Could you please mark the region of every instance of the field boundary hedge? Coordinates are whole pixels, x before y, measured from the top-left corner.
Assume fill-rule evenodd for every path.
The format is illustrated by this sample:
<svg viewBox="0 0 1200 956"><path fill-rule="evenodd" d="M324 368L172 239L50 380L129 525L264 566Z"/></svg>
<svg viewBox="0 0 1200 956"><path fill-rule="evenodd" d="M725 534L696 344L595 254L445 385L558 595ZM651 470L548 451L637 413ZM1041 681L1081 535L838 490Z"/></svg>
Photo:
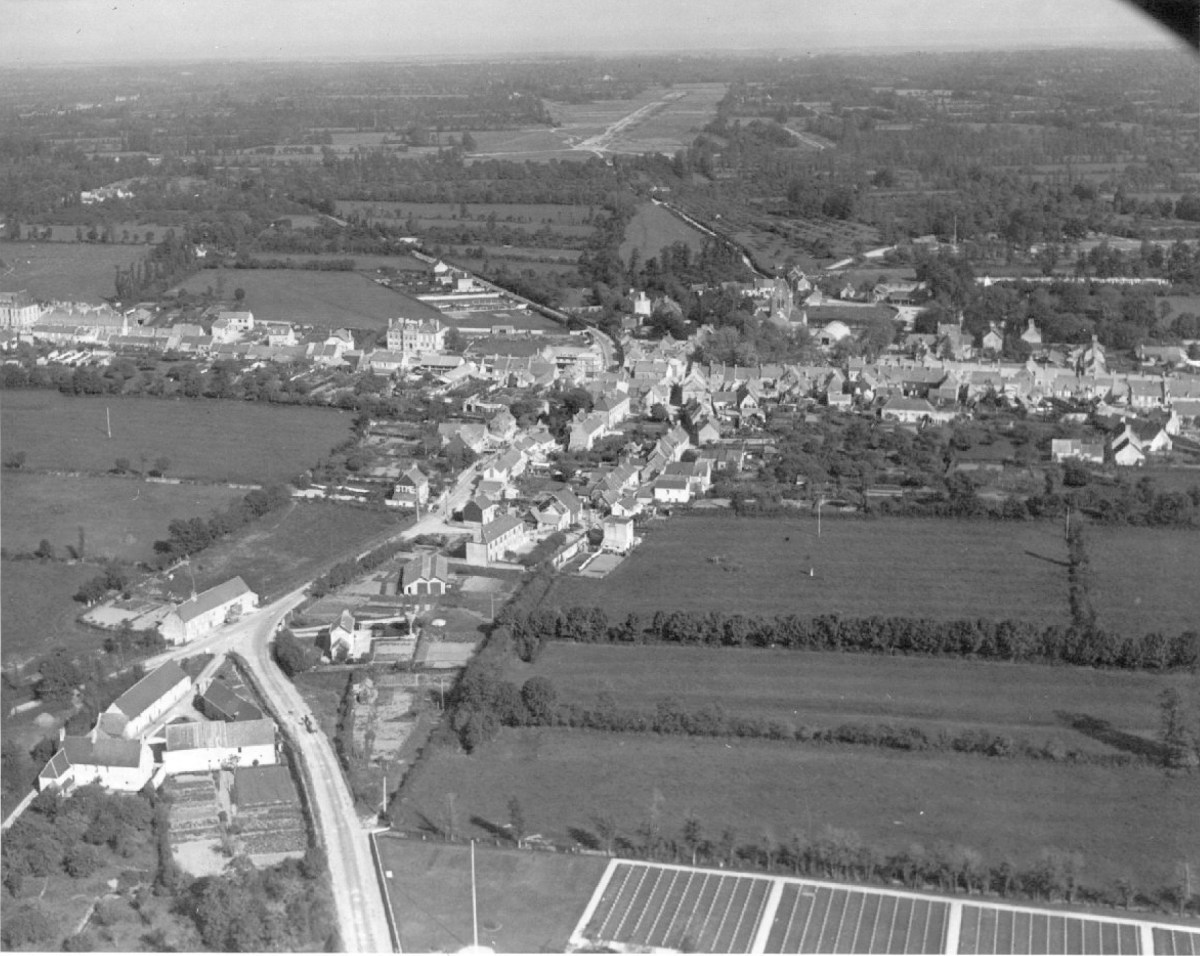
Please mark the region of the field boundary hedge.
<svg viewBox="0 0 1200 956"><path fill-rule="evenodd" d="M514 611L497 619L509 628L513 650L523 661L534 661L546 643L553 640L583 643L668 644L896 654L1074 665L1132 670L1196 670L1200 665L1200 633L1188 630L1172 637L1154 631L1139 637L1127 637L1087 624L1041 626L1031 622L1010 620L962 619L945 621L898 616L847 619L835 613L806 618L793 614L762 616L694 611L660 611L648 616L631 612L622 623L612 624L603 608L574 606L566 609L541 608L522 614Z"/></svg>

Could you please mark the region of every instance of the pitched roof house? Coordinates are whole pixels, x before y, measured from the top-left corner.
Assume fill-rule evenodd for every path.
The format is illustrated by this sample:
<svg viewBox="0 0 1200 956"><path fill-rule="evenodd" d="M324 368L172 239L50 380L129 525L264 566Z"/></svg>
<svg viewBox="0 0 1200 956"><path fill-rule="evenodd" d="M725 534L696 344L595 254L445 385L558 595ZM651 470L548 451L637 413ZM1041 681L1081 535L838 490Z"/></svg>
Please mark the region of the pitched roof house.
<svg viewBox="0 0 1200 956"><path fill-rule="evenodd" d="M118 698L100 715L98 726L103 733L128 739L140 737L152 724L191 692L192 680L176 662L168 661L143 678Z"/></svg>

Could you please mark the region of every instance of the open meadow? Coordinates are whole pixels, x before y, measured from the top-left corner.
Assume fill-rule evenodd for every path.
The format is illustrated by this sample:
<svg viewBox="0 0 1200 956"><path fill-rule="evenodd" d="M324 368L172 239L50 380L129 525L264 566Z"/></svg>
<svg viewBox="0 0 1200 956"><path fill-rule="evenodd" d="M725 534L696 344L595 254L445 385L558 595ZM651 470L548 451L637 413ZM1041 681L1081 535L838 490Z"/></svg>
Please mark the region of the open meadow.
<svg viewBox="0 0 1200 956"><path fill-rule="evenodd" d="M648 524L645 543L605 579L559 578L543 603L549 606L598 605L616 620L632 611L711 610L749 614L837 614L854 617L898 615L942 620L964 618L1032 620L1041 624L1069 623L1065 541L1058 524L891 518L872 520L824 517L821 538L816 537L816 518L767 520L704 516ZM1171 634L1196 627L1192 580L1200 563L1200 534L1160 529L1092 527L1087 550L1093 573L1091 593L1101 627L1137 636L1156 629Z"/></svg>
<svg viewBox="0 0 1200 956"><path fill-rule="evenodd" d="M126 458L134 470L152 469L160 456L169 458L168 477L224 482L264 482L289 480L350 436L351 414L336 410L223 401L184 401L86 396L68 397L49 390L4 391L0 398L0 427L5 451L25 451L25 469L92 472L112 470L116 458ZM106 434L106 408L112 423L112 439Z"/></svg>
<svg viewBox="0 0 1200 956"><path fill-rule="evenodd" d="M94 243L54 243L0 242L0 291L26 291L33 299L97 302L115 295L114 274L117 267L126 268L146 254L144 246Z"/></svg>
<svg viewBox="0 0 1200 956"><path fill-rule="evenodd" d="M67 646L78 651L102 647L105 634L79 624L76 619L84 607L71 599L85 582L96 576L99 570L95 565L29 560L4 560L0 565L0 626L2 630L0 649L5 667L16 662L29 660L58 646Z"/></svg>
<svg viewBox="0 0 1200 956"><path fill-rule="evenodd" d="M43 539L48 540L59 557L67 557L72 549L78 549L82 534L86 558L102 557L134 562L151 561L154 541L167 538L168 524L175 518L206 517L241 497L245 493L221 485L163 484L118 477L81 477L9 472L0 483L0 528L5 546L11 553L34 552Z"/></svg>
<svg viewBox="0 0 1200 956"><path fill-rule="evenodd" d="M543 603L548 606L597 605L618 621L631 611L706 610L766 615L839 613L845 616L898 615L936 619L981 618L1067 623L1066 547L1058 525L918 519L866 520L825 516L818 539L816 518L767 520L724 517L682 517L645 526L645 542L606 579L559 578Z"/></svg>
<svg viewBox="0 0 1200 956"><path fill-rule="evenodd" d="M1188 630L1200 630L1200 616L1197 612L1196 581L1200 575L1200 535L1193 530L1093 526L1088 529L1087 550L1093 578L1089 593L1101 626L1125 634L1142 634L1157 630L1171 635Z"/></svg>
<svg viewBox="0 0 1200 956"><path fill-rule="evenodd" d="M479 941L498 953L565 953L569 937L609 861L599 857L543 853L537 854L484 845L477 848L476 859ZM387 893L398 927L402 952L456 952L472 942L471 909L470 852L468 846L433 842L420 842L383 835L376 838L383 869L391 874L387 881Z"/></svg>
<svg viewBox="0 0 1200 956"><path fill-rule="evenodd" d="M661 206L653 203L641 204L626 229L625 238L619 248L620 257L627 262L632 251L636 248L642 261L659 256L663 248L677 242L685 242L695 253L701 249L706 237Z"/></svg>
<svg viewBox="0 0 1200 956"><path fill-rule="evenodd" d="M561 699L594 708L601 693L610 695L617 708L652 712L659 700L671 696L689 711L716 704L730 715L828 727L854 722L920 728L930 735L975 730L1006 734L1040 746L1051 740L1081 752L1112 753L1153 748L1160 717L1157 698L1170 685L1185 693L1195 680L1191 675L1160 675L1026 664L783 650L763 650L653 645L605 645L550 643L532 665L513 659L506 675L519 685L534 675L551 679ZM1081 717L1108 725L1116 735L1088 734L1075 728Z"/></svg>
<svg viewBox="0 0 1200 956"><path fill-rule="evenodd" d="M1039 761L1011 761L954 754L918 754L765 742L584 732L561 729L509 729L475 755L440 751L418 772L393 810L395 825L413 830L443 827L448 793L454 793L459 836L489 837L491 828L507 823L509 799L519 798L529 830L555 840L596 839L595 817L610 813L624 839L633 839L657 801L663 836L677 837L689 811L699 819L703 838L717 841L725 828L733 829L738 843L759 843L767 833L774 842L787 841L793 833L817 835L825 825L856 831L868 845L892 853L918 843L929 849L943 842L975 848L991 866L1006 858L1027 866L1046 846L1081 852L1085 861L1082 884L1104 886L1128 876L1142 890L1170 884L1177 860L1200 853L1200 819L1195 812L1195 780L1145 768L1110 768Z"/></svg>
<svg viewBox="0 0 1200 956"><path fill-rule="evenodd" d="M256 319L263 321L281 321L318 328L387 329L387 319L400 316L434 318L437 311L413 299L385 287L356 272L305 270L301 269L224 270L224 283L228 292L235 287L245 290L244 307L254 313ZM205 270L187 280L180 286L193 294L216 288L217 274L212 270Z"/></svg>

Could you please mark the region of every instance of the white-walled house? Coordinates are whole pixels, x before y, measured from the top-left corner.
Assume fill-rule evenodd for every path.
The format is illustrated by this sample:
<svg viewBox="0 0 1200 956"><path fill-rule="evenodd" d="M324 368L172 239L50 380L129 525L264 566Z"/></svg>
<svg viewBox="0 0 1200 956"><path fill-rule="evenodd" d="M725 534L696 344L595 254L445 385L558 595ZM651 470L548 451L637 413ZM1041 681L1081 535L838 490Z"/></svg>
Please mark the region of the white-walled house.
<svg viewBox="0 0 1200 956"><path fill-rule="evenodd" d="M466 560L469 565L485 566L502 558L507 551L525 542L526 538L526 527L523 519L510 515L502 515L481 528L479 542L467 542L466 547Z"/></svg>
<svg viewBox="0 0 1200 956"><path fill-rule="evenodd" d="M63 735L59 749L39 774L37 784L39 790L53 788L68 792L75 787L96 783L108 789L131 792L140 791L152 777L154 768L152 752L146 744L139 740L107 738L93 730L89 735L78 737Z"/></svg>
<svg viewBox="0 0 1200 956"><path fill-rule="evenodd" d="M131 739L140 737L151 725L191 692L192 680L175 661L168 661L139 681L116 700L99 716L98 727L102 733Z"/></svg>
<svg viewBox="0 0 1200 956"><path fill-rule="evenodd" d="M603 520L603 537L601 546L603 550L626 554L635 544L634 528L634 519L630 517L607 516Z"/></svg>
<svg viewBox="0 0 1200 956"><path fill-rule="evenodd" d="M169 774L204 772L241 766L265 766L277 763L275 724L268 717L262 719L236 722L214 721L197 721L169 724L166 728L166 743L162 759L164 771Z"/></svg>
<svg viewBox="0 0 1200 956"><path fill-rule="evenodd" d="M188 643L258 605L258 597L239 576L206 591L180 604L163 619L160 630L165 640L172 644Z"/></svg>

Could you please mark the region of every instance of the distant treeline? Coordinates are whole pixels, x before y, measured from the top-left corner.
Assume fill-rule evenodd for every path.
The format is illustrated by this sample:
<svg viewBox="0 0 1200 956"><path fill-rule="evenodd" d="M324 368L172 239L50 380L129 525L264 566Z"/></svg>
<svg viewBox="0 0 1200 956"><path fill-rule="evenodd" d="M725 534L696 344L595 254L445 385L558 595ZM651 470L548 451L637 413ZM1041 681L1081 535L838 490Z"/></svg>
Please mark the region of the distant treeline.
<svg viewBox="0 0 1200 956"><path fill-rule="evenodd" d="M659 611L647 616L634 612L615 624L601 607L576 607L537 609L524 613L505 610L497 620L509 629L514 650L522 660L534 661L546 643L555 640L588 643L670 644L736 647L780 647L801 650L899 654L1153 670L1195 670L1200 663L1200 633L1190 630L1171 637L1155 631L1138 637L1125 637L1093 626L1041 625L1030 621L970 619L936 620L898 616L846 619L834 613L806 618L798 615L753 616L715 611Z"/></svg>

